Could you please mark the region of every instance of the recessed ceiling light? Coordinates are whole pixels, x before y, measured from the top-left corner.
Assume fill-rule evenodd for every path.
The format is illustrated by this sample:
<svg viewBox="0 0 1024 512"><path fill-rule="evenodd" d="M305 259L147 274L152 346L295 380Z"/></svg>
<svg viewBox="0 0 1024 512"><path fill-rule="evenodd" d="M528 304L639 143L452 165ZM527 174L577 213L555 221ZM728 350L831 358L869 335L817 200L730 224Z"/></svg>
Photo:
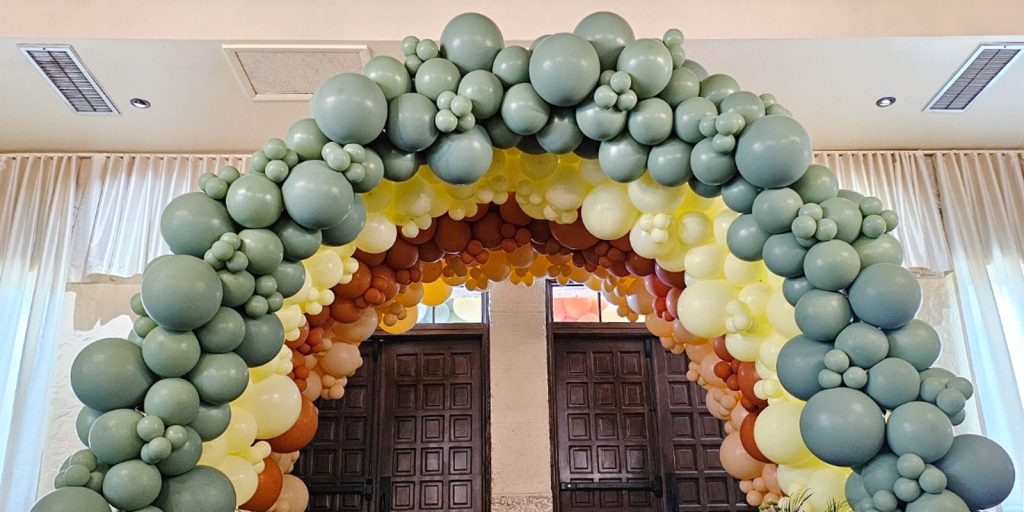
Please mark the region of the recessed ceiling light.
<svg viewBox="0 0 1024 512"><path fill-rule="evenodd" d="M888 107L892 105L896 102L896 98L891 96L887 96L879 98L876 102L876 106L883 108Z"/></svg>
<svg viewBox="0 0 1024 512"><path fill-rule="evenodd" d="M146 109L150 107L151 103L147 100L140 98L132 98L130 101L130 105L138 109Z"/></svg>

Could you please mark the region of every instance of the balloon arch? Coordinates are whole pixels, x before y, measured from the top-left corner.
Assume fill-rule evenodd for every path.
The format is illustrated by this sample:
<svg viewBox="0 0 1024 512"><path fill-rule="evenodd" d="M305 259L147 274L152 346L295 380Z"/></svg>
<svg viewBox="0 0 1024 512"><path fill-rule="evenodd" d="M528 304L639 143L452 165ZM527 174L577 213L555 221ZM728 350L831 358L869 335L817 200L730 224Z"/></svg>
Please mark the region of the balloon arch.
<svg viewBox="0 0 1024 512"><path fill-rule="evenodd" d="M839 188L831 170L812 164L809 135L771 95L746 92L727 74L710 74L684 54L682 32L669 29L662 39L636 39L626 20L604 11L586 16L572 32L541 37L529 48L506 46L498 26L481 14L460 14L447 25L438 41L408 37L400 44L406 58L374 57L360 74L339 74L322 85L311 100L311 115L253 154L249 175L230 167L200 177L200 191L175 198L166 208L159 227L174 254L151 261L130 307L139 315L127 339L103 339L88 345L74 360L70 384L84 406L75 425L85 448L66 460L51 492L31 509L36 512L121 510L155 512L301 511L307 506L306 486L287 472L317 428L316 398L341 399L348 376L362 364L357 346L378 327L401 333L415 323L418 304L439 305L457 283L477 290L502 280L528 284L545 277L588 284L629 315L641 315L666 348L691 359L689 376L709 389L708 410L726 423L721 460L755 506L802 493L811 512L846 501L855 511L966 511L990 507L1006 499L1015 477L1004 450L985 437L952 433L973 391L969 381L932 366L940 351L935 329L914 318L922 297L914 276L902 266L902 245L890 235L898 219L877 199Z"/></svg>

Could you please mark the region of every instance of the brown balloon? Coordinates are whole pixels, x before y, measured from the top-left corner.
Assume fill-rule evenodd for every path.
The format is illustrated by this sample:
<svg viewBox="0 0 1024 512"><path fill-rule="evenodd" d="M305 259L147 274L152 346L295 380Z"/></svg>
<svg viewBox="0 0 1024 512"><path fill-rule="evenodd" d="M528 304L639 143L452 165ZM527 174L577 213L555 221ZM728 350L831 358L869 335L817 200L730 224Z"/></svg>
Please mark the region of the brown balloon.
<svg viewBox="0 0 1024 512"><path fill-rule="evenodd" d="M672 272L666 270L659 265L655 265L655 273L664 283L670 286L681 289L685 288L684 272Z"/></svg>
<svg viewBox="0 0 1024 512"><path fill-rule="evenodd" d="M424 262L433 263L440 261L443 257L445 253L437 245L433 240L432 240L418 246L419 256L419 260Z"/></svg>
<svg viewBox="0 0 1024 512"><path fill-rule="evenodd" d="M681 290L677 288L673 288L669 290L666 296L666 308L674 317L677 313L678 309L678 301L681 294Z"/></svg>
<svg viewBox="0 0 1024 512"><path fill-rule="evenodd" d="M258 484L254 495L245 503L239 508L253 512L265 512L271 508L277 500L281 494L283 485L283 475L281 469L272 458L268 457L263 460L264 464L264 469L258 476Z"/></svg>
<svg viewBox="0 0 1024 512"><path fill-rule="evenodd" d="M402 238L415 245L420 245L432 240L436 232L437 226L436 219L433 219L429 227L425 229L421 229L415 237L407 238L402 235Z"/></svg>
<svg viewBox="0 0 1024 512"><path fill-rule="evenodd" d="M356 307L352 300L336 298L335 302L329 307L331 316L335 321L343 323L352 323L358 320L363 314L363 309Z"/></svg>
<svg viewBox="0 0 1024 512"><path fill-rule="evenodd" d="M364 263L371 268L379 265L383 262L386 256L386 252L378 253L368 253L358 249L354 253L355 258Z"/></svg>
<svg viewBox="0 0 1024 512"><path fill-rule="evenodd" d="M586 249L593 246L599 242L599 239L588 231L583 222L581 217L577 217L576 221L570 224L549 223L549 227L552 235L561 245L573 250L579 250Z"/></svg>
<svg viewBox="0 0 1024 512"><path fill-rule="evenodd" d="M362 296L371 285L371 281L373 276L369 266L365 264L360 263L357 269L352 275L351 280L347 283L337 285L333 289L336 298L353 300Z"/></svg>
<svg viewBox="0 0 1024 512"><path fill-rule="evenodd" d="M645 277L644 282L647 290L653 297L666 297L669 292L672 288L661 280L654 274L650 274Z"/></svg>
<svg viewBox="0 0 1024 512"><path fill-rule="evenodd" d="M750 407L745 407L749 410L758 412L768 406L768 402L756 396L754 390L754 386L760 379L753 362L744 362L739 365L737 372L737 379L739 384L740 390L745 398L750 401Z"/></svg>
<svg viewBox="0 0 1024 512"><path fill-rule="evenodd" d="M712 345L715 353L718 357L724 361L730 362L734 360L734 357L729 353L725 343L725 336L720 336L712 339Z"/></svg>
<svg viewBox="0 0 1024 512"><path fill-rule="evenodd" d="M492 250L499 247L503 238L502 231L503 220L498 213L489 211L479 220L473 223L471 229L473 239L479 241L483 247Z"/></svg>
<svg viewBox="0 0 1024 512"><path fill-rule="evenodd" d="M419 258L419 252L417 246L400 238L398 238L390 249L386 253L384 264L394 269L407 269L415 265Z"/></svg>
<svg viewBox="0 0 1024 512"><path fill-rule="evenodd" d="M468 244L472 236L471 228L468 223L456 221L447 216L443 216L436 219L437 227L434 240L439 249L446 253L455 254L462 252Z"/></svg>
<svg viewBox="0 0 1024 512"><path fill-rule="evenodd" d="M499 213L504 220L514 225L522 227L528 225L534 220L522 210L517 201L514 193L509 196L505 203L501 204L498 209Z"/></svg>
<svg viewBox="0 0 1024 512"><path fill-rule="evenodd" d="M744 419L741 424L740 433L741 442L744 448L750 456L759 461L765 463L770 463L774 462L769 459L761 452L756 443L754 433L755 425L758 413L749 413Z"/></svg>
<svg viewBox="0 0 1024 512"><path fill-rule="evenodd" d="M641 256L631 251L626 254L626 263L627 267L632 274L636 276L642 277L654 275L655 267L655 261Z"/></svg>

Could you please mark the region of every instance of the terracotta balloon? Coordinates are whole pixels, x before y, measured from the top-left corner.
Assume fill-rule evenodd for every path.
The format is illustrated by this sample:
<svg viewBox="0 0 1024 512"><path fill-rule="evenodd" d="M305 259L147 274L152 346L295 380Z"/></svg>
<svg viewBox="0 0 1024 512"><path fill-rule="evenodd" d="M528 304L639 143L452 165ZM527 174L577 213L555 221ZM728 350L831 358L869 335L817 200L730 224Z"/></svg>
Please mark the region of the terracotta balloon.
<svg viewBox="0 0 1024 512"><path fill-rule="evenodd" d="M751 362L745 362L740 364L736 373L740 391L742 392L745 399L751 404L749 408L745 403L744 407L753 412L759 411L768 406L768 402L756 396L754 392L754 385L761 379L756 370L755 364Z"/></svg>
<svg viewBox="0 0 1024 512"><path fill-rule="evenodd" d="M756 443L754 436L754 429L757 418L757 413L750 413L744 419L739 430L740 438L743 447L751 457L766 464L773 462L761 452Z"/></svg>
<svg viewBox="0 0 1024 512"><path fill-rule="evenodd" d="M523 227L529 225L533 220L530 216L525 213L519 205L514 194L510 194L508 200L499 206L498 210L501 217L506 221L517 226Z"/></svg>
<svg viewBox="0 0 1024 512"><path fill-rule="evenodd" d="M733 356L729 353L725 343L725 337L721 336L713 339L712 341L712 345L717 356L722 360L730 362L734 360Z"/></svg>
<svg viewBox="0 0 1024 512"><path fill-rule="evenodd" d="M549 225L552 236L562 245L570 249L579 250L590 248L600 240L588 231L583 223L582 218L578 217L575 222L568 224L562 224L552 223Z"/></svg>
<svg viewBox="0 0 1024 512"><path fill-rule="evenodd" d="M666 296L666 310L674 315L678 310L678 301L681 294L682 290L678 288L671 288Z"/></svg>
<svg viewBox="0 0 1024 512"><path fill-rule="evenodd" d="M363 296L370 286L372 277L373 277L369 267L361 263L356 271L352 274L352 278L350 282L336 286L333 290L337 298L353 300Z"/></svg>
<svg viewBox="0 0 1024 512"><path fill-rule="evenodd" d="M360 250L356 250L353 256L361 262L366 264L370 268L377 266L383 263L386 256L386 252L374 253L370 253Z"/></svg>
<svg viewBox="0 0 1024 512"><path fill-rule="evenodd" d="M289 430L279 436L269 439L268 441L272 449L277 452L287 452L298 451L307 445L313 438L316 432L318 425L318 411L312 401L304 397L302 400L302 407L297 421Z"/></svg>
<svg viewBox="0 0 1024 512"><path fill-rule="evenodd" d="M279 466L272 458L268 457L263 460L264 464L264 469L258 476L258 484L254 495L239 508L253 512L266 512L273 506L280 496L282 491L284 476Z"/></svg>
<svg viewBox="0 0 1024 512"><path fill-rule="evenodd" d="M394 269L407 269L413 266L418 260L419 255L417 246L399 238L391 248L386 253L384 263Z"/></svg>
<svg viewBox="0 0 1024 512"><path fill-rule="evenodd" d="M433 239L437 228L437 222L432 221L429 227L425 229L420 229L416 236L411 238L401 237L403 239L414 245L421 245Z"/></svg>
<svg viewBox="0 0 1024 512"><path fill-rule="evenodd" d="M324 334L330 339L335 342L354 344L358 343L372 335L377 326L378 321L376 312L372 308L368 308L363 311L362 315L356 322L350 323L336 323Z"/></svg>
<svg viewBox="0 0 1024 512"><path fill-rule="evenodd" d="M659 297L666 297L669 292L672 288L670 285L666 284L655 274L651 274L644 277L644 283L648 291L652 296Z"/></svg>
<svg viewBox="0 0 1024 512"><path fill-rule="evenodd" d="M472 236L471 228L468 223L456 221L447 216L442 216L435 220L437 227L434 240L440 250L447 253L454 254L463 251L467 246Z"/></svg>
<svg viewBox="0 0 1024 512"><path fill-rule="evenodd" d="M330 306L330 315L336 322L347 323L351 323L357 321L362 315L365 308L361 308L355 305L352 300L336 298L335 302Z"/></svg>
<svg viewBox="0 0 1024 512"><path fill-rule="evenodd" d="M672 272L664 269L659 265L655 265L655 273L662 282L672 287L681 289L685 288L684 272Z"/></svg>
<svg viewBox="0 0 1024 512"><path fill-rule="evenodd" d="M739 433L733 432L724 439L721 446L720 453L721 462L724 469L730 474L736 478L749 480L755 478L760 477L763 469L763 464L749 455L742 444Z"/></svg>

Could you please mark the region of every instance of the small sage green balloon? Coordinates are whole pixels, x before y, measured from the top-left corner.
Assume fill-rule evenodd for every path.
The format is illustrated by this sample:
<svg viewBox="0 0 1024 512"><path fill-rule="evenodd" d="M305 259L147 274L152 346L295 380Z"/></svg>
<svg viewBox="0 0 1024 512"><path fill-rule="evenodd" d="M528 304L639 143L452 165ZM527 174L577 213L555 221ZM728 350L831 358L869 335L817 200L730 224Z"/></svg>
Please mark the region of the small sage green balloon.
<svg viewBox="0 0 1024 512"><path fill-rule="evenodd" d="M944 490L938 494L925 493L912 502L907 504L906 508L906 512L968 512L972 510L979 510L987 507L975 507L969 506L961 496L948 490ZM985 484L990 483L986 479ZM983 489L988 485L982 485ZM1003 501L1001 499L995 503Z"/></svg>
<svg viewBox="0 0 1024 512"><path fill-rule="evenodd" d="M127 340L115 338L106 338L94 342L88 345L76 356L71 368L70 379L73 392L84 405L97 411L105 411L124 408L131 408L141 404L147 389L156 379L145 364L141 347Z"/></svg>
<svg viewBox="0 0 1024 512"><path fill-rule="evenodd" d="M217 273L223 289L223 296L222 305L229 307L237 307L242 305L253 295L255 287L255 279L249 272L243 271L235 273L226 270L222 270Z"/></svg>
<svg viewBox="0 0 1024 512"><path fill-rule="evenodd" d="M728 96L740 90L739 85L735 79L728 75L722 74L714 74L702 79L701 86L700 95L709 100L717 106Z"/></svg>
<svg viewBox="0 0 1024 512"><path fill-rule="evenodd" d="M762 256L766 266L775 274L783 277L792 278L801 276L804 272L804 260L808 250L800 245L793 233L778 233L770 236L764 244Z"/></svg>
<svg viewBox="0 0 1024 512"><path fill-rule="evenodd" d="M504 46L504 40L499 28L492 20L481 14L475 13L463 13L452 19L443 29L440 40L441 48L446 58L452 61L464 73L476 70L489 70L497 54Z"/></svg>
<svg viewBox="0 0 1024 512"><path fill-rule="evenodd" d="M616 70L629 73L632 80L631 90L641 99L653 97L662 92L669 83L672 75L673 65L671 54L662 41L650 38L636 40L627 44L622 50L617 59Z"/></svg>
<svg viewBox="0 0 1024 512"><path fill-rule="evenodd" d="M282 187L285 209L294 221L308 229L324 229L337 224L342 221L350 206L353 199L353 188L342 174L330 169L322 160L309 160L294 167Z"/></svg>
<svg viewBox="0 0 1024 512"><path fill-rule="evenodd" d="M647 164L648 172L653 180L663 186L672 187L688 182L692 176L690 164L692 146L674 137L670 137L669 139L651 148L648 157Z"/></svg>
<svg viewBox="0 0 1024 512"><path fill-rule="evenodd" d="M856 472L851 472L847 478L844 489L847 502L853 507L858 507L858 504L866 500L870 500L871 496L865 490L861 476Z"/></svg>
<svg viewBox="0 0 1024 512"><path fill-rule="evenodd" d="M547 37L537 45L531 56L529 66L530 82L540 97L551 105L563 107L575 106L583 101L591 94L598 82L601 66L596 50L588 41L574 34L568 33L558 33Z"/></svg>
<svg viewBox="0 0 1024 512"><path fill-rule="evenodd" d="M111 505L119 509L135 511L149 505L156 499L160 492L162 479L160 473L156 468L140 460L131 460L114 465L109 469L104 477L102 487L104 496Z"/></svg>
<svg viewBox="0 0 1024 512"><path fill-rule="evenodd" d="M831 291L842 290L851 284L857 277L860 271L860 259L853 247L849 244L840 240L831 240L816 244L809 249L804 260L803 270L810 284L816 288Z"/></svg>
<svg viewBox="0 0 1024 512"><path fill-rule="evenodd" d="M952 446L943 458L935 463L936 467L944 473L947 478L947 488L958 495L974 510L988 509L997 505L1008 497L1016 482L1014 464L1006 451L995 442L983 436L971 434L963 434L955 437ZM921 508L922 511L934 509Z"/></svg>
<svg viewBox="0 0 1024 512"><path fill-rule="evenodd" d="M188 373L198 361L201 351L200 344L195 335L190 331L171 331L161 327L157 327L148 333L142 346L143 357L150 370L161 377L179 377Z"/></svg>
<svg viewBox="0 0 1024 512"><path fill-rule="evenodd" d="M822 201L821 206L825 217L831 219L836 222L838 229L836 237L848 243L853 243L859 236L863 217L856 203L844 198L837 197Z"/></svg>
<svg viewBox="0 0 1024 512"><path fill-rule="evenodd" d="M939 335L931 325L919 319L913 319L901 328L885 332L889 342L889 355L903 359L915 367L918 371L922 371L934 364L940 354L941 346Z"/></svg>
<svg viewBox="0 0 1024 512"><path fill-rule="evenodd" d="M824 360L825 354L831 349L831 345L826 343L820 343L804 336L798 336L789 340L780 351L777 358L777 374L784 388L792 395L802 400L806 400L822 389L818 381L818 373L825 369Z"/></svg>
<svg viewBox="0 0 1024 512"><path fill-rule="evenodd" d="M173 449L170 455L165 459L156 465L163 476L174 476L183 474L188 472L195 468L201 456L202 450L202 440L196 431L189 427L183 427L186 433L185 442L177 448Z"/></svg>
<svg viewBox="0 0 1024 512"><path fill-rule="evenodd" d="M868 371L869 378L864 391L882 407L891 410L917 398L920 388L921 380L916 369L908 362L900 358L892 357L881 360Z"/></svg>
<svg viewBox="0 0 1024 512"><path fill-rule="evenodd" d="M384 173L383 177L388 180L394 182L403 182L412 178L418 170L422 162L419 156L414 152L406 152L394 146L387 138L381 137L372 146L373 150L377 153L383 164Z"/></svg>
<svg viewBox="0 0 1024 512"><path fill-rule="evenodd" d="M501 117L508 129L515 133L522 135L531 135L537 133L547 124L550 114L550 107L546 101L539 96L531 83L521 83L508 88L502 101L501 112Z"/></svg>
<svg viewBox="0 0 1024 512"><path fill-rule="evenodd" d="M639 143L627 133L623 133L615 138L601 143L599 153L599 160L602 171L612 180L623 183L628 183L636 180L642 175L646 166L650 148Z"/></svg>
<svg viewBox="0 0 1024 512"><path fill-rule="evenodd" d="M434 102L442 92L448 91L456 92L461 75L455 64L445 58L432 58L423 63L417 71L415 78L415 86L416 92L427 97Z"/></svg>
<svg viewBox="0 0 1024 512"><path fill-rule="evenodd" d="M582 132L586 137L598 141L610 140L622 133L626 126L628 113L617 109L609 109L601 107L591 101L584 104L576 109L576 122Z"/></svg>
<svg viewBox="0 0 1024 512"><path fill-rule="evenodd" d="M850 287L849 292L850 303L854 312L861 320L884 329L894 329L904 326L913 318L920 306L922 298L920 285L909 270L891 263L879 263L864 269Z"/></svg>
<svg viewBox="0 0 1024 512"><path fill-rule="evenodd" d="M536 134L537 141L548 153L561 154L570 153L582 142L583 134L577 124L575 110L570 108L557 108L552 111L548 124L541 131Z"/></svg>
<svg viewBox="0 0 1024 512"><path fill-rule="evenodd" d="M298 156L305 160L316 159L320 158L323 147L329 140L320 130L313 118L305 118L292 124L286 132L285 141L287 147L295 151Z"/></svg>
<svg viewBox="0 0 1024 512"><path fill-rule="evenodd" d="M79 439L83 444L88 445L88 434L94 422L98 419L102 412L86 407L82 407L76 417L76 433Z"/></svg>
<svg viewBox="0 0 1024 512"><path fill-rule="evenodd" d="M903 264L903 248L898 239L888 234L884 234L874 239L862 237L853 242L853 246L859 255L863 268L879 263Z"/></svg>
<svg viewBox="0 0 1024 512"><path fill-rule="evenodd" d="M686 100L691 98L698 97L700 89L700 80L694 72L684 67L680 67L673 70L669 82L659 95L660 98L664 100L673 108L677 107L681 103Z"/></svg>
<svg viewBox="0 0 1024 512"><path fill-rule="evenodd" d="M752 213L754 202L762 189L751 184L740 176L736 176L722 187L722 197L727 206L734 211L741 213Z"/></svg>
<svg viewBox="0 0 1024 512"><path fill-rule="evenodd" d="M411 152L421 151L429 147L436 140L438 133L435 123L435 117L438 111L436 106L432 100L421 94L415 93L408 93L399 96L391 101L388 112L387 135L390 141L398 148L404 151Z"/></svg>
<svg viewBox="0 0 1024 512"><path fill-rule="evenodd" d="M89 433L89 447L99 461L108 464L114 464L139 457L143 444L136 432L137 423L143 418L141 413L131 409L115 409L100 416L94 423Z"/></svg>
<svg viewBox="0 0 1024 512"><path fill-rule="evenodd" d="M453 185L462 185L474 183L482 177L490 167L493 159L493 148L486 131L479 125L465 132L455 132L441 136L438 140L427 152L427 161L433 171L442 180Z"/></svg>
<svg viewBox="0 0 1024 512"><path fill-rule="evenodd" d="M709 116L714 116L718 114L717 107L708 99L701 97L695 97L684 100L676 106L674 119L676 135L682 140L691 144L695 144L705 139L704 135L700 132L699 127L701 120Z"/></svg>
<svg viewBox="0 0 1024 512"><path fill-rule="evenodd" d="M733 180L737 173L736 163L731 155L719 153L713 149L711 137L702 140L695 145L691 154L691 167L694 177L701 182L709 185L718 186L723 185Z"/></svg>
<svg viewBox="0 0 1024 512"><path fill-rule="evenodd" d="M279 266L271 275L277 282L277 291L285 298L293 296L302 288L305 278L305 269L301 262L285 260Z"/></svg>
<svg viewBox="0 0 1024 512"><path fill-rule="evenodd" d="M802 296L795 306L795 315L796 323L806 337L819 341L832 341L850 323L853 317L853 311L846 296L840 293L817 290L811 290Z"/></svg>
<svg viewBox="0 0 1024 512"><path fill-rule="evenodd" d="M624 47L635 40L634 32L627 21L617 14L603 11L593 13L582 19L574 29L574 33L588 41L595 49L599 58L601 69L615 69L619 55Z"/></svg>
<svg viewBox="0 0 1024 512"><path fill-rule="evenodd" d="M275 270L284 257L284 248L281 239L272 231L268 229L246 229L238 233L241 243L240 249L246 256L248 260L247 270L251 273L257 275L269 274Z"/></svg>
<svg viewBox="0 0 1024 512"><path fill-rule="evenodd" d="M330 78L317 89L310 102L310 110L319 128L329 139L342 145L350 143L366 144L377 138L384 128L387 118L387 100L381 88L370 78L358 73L342 73Z"/></svg>
<svg viewBox="0 0 1024 512"><path fill-rule="evenodd" d="M761 227L767 232L775 234L788 232L793 221L797 216L799 209L804 203L798 193L789 188L763 190L757 197L752 206L752 212Z"/></svg>
<svg viewBox="0 0 1024 512"><path fill-rule="evenodd" d="M862 322L855 322L844 328L838 335L835 342L836 348L846 353L853 365L863 368L870 368L878 363L887 356L889 349L889 344L884 333L875 327Z"/></svg>
<svg viewBox="0 0 1024 512"><path fill-rule="evenodd" d="M521 141L523 136L513 132L505 124L501 116L494 116L482 123L490 138L494 148L507 149L514 147Z"/></svg>
<svg viewBox="0 0 1024 512"><path fill-rule="evenodd" d="M862 477L862 485L864 490L868 493L872 495L882 490L892 490L895 483L900 477L897 467L898 457L891 453L880 453L858 470Z"/></svg>
<svg viewBox="0 0 1024 512"><path fill-rule="evenodd" d="M470 72L463 77L458 86L458 95L469 98L472 102L472 114L478 121L490 118L496 114L500 109L504 92L502 84L498 77L492 72L484 70L478 70Z"/></svg>
<svg viewBox="0 0 1024 512"><path fill-rule="evenodd" d="M255 174L243 175L230 185L226 198L226 207L233 220L246 228L263 228L274 224L278 219L284 207L280 188L277 184L263 176Z"/></svg>
<svg viewBox="0 0 1024 512"><path fill-rule="evenodd" d="M226 430L230 422L231 414L230 406L227 404L213 405L204 403L200 405L197 416L187 425L198 433L203 442L209 441L218 437Z"/></svg>
<svg viewBox="0 0 1024 512"><path fill-rule="evenodd" d="M412 79L403 63L390 56L376 56L366 63L362 73L379 86L385 97L389 101L398 96L412 91Z"/></svg>
<svg viewBox="0 0 1024 512"><path fill-rule="evenodd" d="M302 260L310 257L316 253L322 243L322 236L319 230L305 228L286 216L282 216L280 220L271 228L283 245L283 254L285 258L296 260Z"/></svg>
<svg viewBox="0 0 1024 512"><path fill-rule="evenodd" d="M837 197L839 188L837 178L833 172L828 168L817 164L812 164L806 170L804 174L801 178L790 186L798 193L805 203L820 203L828 199Z"/></svg>
<svg viewBox="0 0 1024 512"><path fill-rule="evenodd" d="M762 229L751 214L743 214L732 221L727 232L727 244L731 253L738 258L745 261L757 261L762 259L764 246L770 235Z"/></svg>
<svg viewBox="0 0 1024 512"><path fill-rule="evenodd" d="M889 448L898 455L911 453L919 456L927 463L935 462L944 456L952 447L954 439L952 425L945 413L930 403L918 401L911 401L896 408L889 417L886 429Z"/></svg>
<svg viewBox="0 0 1024 512"><path fill-rule="evenodd" d="M721 113L735 112L741 115L747 125L751 124L765 115L765 106L763 101L754 93L747 91L739 91L726 96L719 105Z"/></svg>
<svg viewBox="0 0 1024 512"><path fill-rule="evenodd" d="M366 218L366 211L365 204L360 195L356 195L348 212L342 221L338 224L322 231L323 239L323 244L329 246L340 246L354 241L362 230L365 224Z"/></svg>
<svg viewBox="0 0 1024 512"><path fill-rule="evenodd" d="M245 361L234 352L222 354L203 354L196 366L188 376L189 381L193 384L203 401L215 405L225 404L238 398L244 391L248 383L248 372Z"/></svg>
<svg viewBox="0 0 1024 512"><path fill-rule="evenodd" d="M187 380L176 378L167 378L156 382L148 391L144 403L144 412L148 415L154 415L161 418L166 425L186 425L193 420L198 413L200 402L198 393L195 389Z"/></svg>
<svg viewBox="0 0 1024 512"><path fill-rule="evenodd" d="M384 177L385 171L384 164L380 156L372 148L364 148L365 154L362 164L365 172L361 180L351 182L353 191L357 193L365 193L370 191L378 185ZM348 178L348 173L345 178Z"/></svg>
<svg viewBox="0 0 1024 512"><path fill-rule="evenodd" d="M232 351L240 344L244 336L245 326L241 315L233 309L228 307L221 307L218 312L211 321L196 330L195 337L204 352L213 353L224 353ZM189 371L195 366L194 362ZM198 354L195 361L198 362ZM187 372L175 376L183 375Z"/></svg>
<svg viewBox="0 0 1024 512"><path fill-rule="evenodd" d="M664 141L672 134L673 124L673 109L668 103L659 98L651 98L640 101L637 105L629 114L628 127L630 135L641 144L650 145L657 145Z"/></svg>
<svg viewBox="0 0 1024 512"><path fill-rule="evenodd" d="M741 175L754 185L765 188L779 188L788 186L800 179L810 163L812 149L810 139L803 127L790 117L780 116L768 116L759 119L747 126L739 136L735 156L735 161Z"/></svg>
<svg viewBox="0 0 1024 512"><path fill-rule="evenodd" d="M284 331L280 319L275 315L265 315L258 318L245 320L246 331L242 343L235 349L235 353L242 357L250 368L262 365L274 359L280 351L284 341Z"/></svg>
<svg viewBox="0 0 1024 512"><path fill-rule="evenodd" d="M520 46L513 45L502 49L496 56L491 69L493 74L501 81L504 87L510 87L516 84L529 82L529 69L530 51Z"/></svg>
<svg viewBox="0 0 1024 512"><path fill-rule="evenodd" d="M801 414L800 421L800 433L809 450L820 459L830 464L846 467L864 464L876 456L885 443L886 425L882 412L872 399L862 392L846 388L835 388L818 392L808 400Z"/></svg>
<svg viewBox="0 0 1024 512"><path fill-rule="evenodd" d="M165 479L162 486L161 492L153 504L163 512L234 512L236 505L236 495L231 481L221 472L207 466L199 466L186 473Z"/></svg>
<svg viewBox="0 0 1024 512"><path fill-rule="evenodd" d="M161 216L160 225L161 234L173 253L196 256L201 258L214 242L222 235L234 230L234 224L224 204L200 192L194 192L181 195L171 201L164 210Z"/></svg>
<svg viewBox="0 0 1024 512"><path fill-rule="evenodd" d="M110 506L104 497L97 492L83 487L63 487L50 492L35 503L29 512L110 512Z"/></svg>
<svg viewBox="0 0 1024 512"><path fill-rule="evenodd" d="M813 289L804 277L796 277L786 278L783 283L783 291L784 297L790 305L795 306L801 297L809 291Z"/></svg>

